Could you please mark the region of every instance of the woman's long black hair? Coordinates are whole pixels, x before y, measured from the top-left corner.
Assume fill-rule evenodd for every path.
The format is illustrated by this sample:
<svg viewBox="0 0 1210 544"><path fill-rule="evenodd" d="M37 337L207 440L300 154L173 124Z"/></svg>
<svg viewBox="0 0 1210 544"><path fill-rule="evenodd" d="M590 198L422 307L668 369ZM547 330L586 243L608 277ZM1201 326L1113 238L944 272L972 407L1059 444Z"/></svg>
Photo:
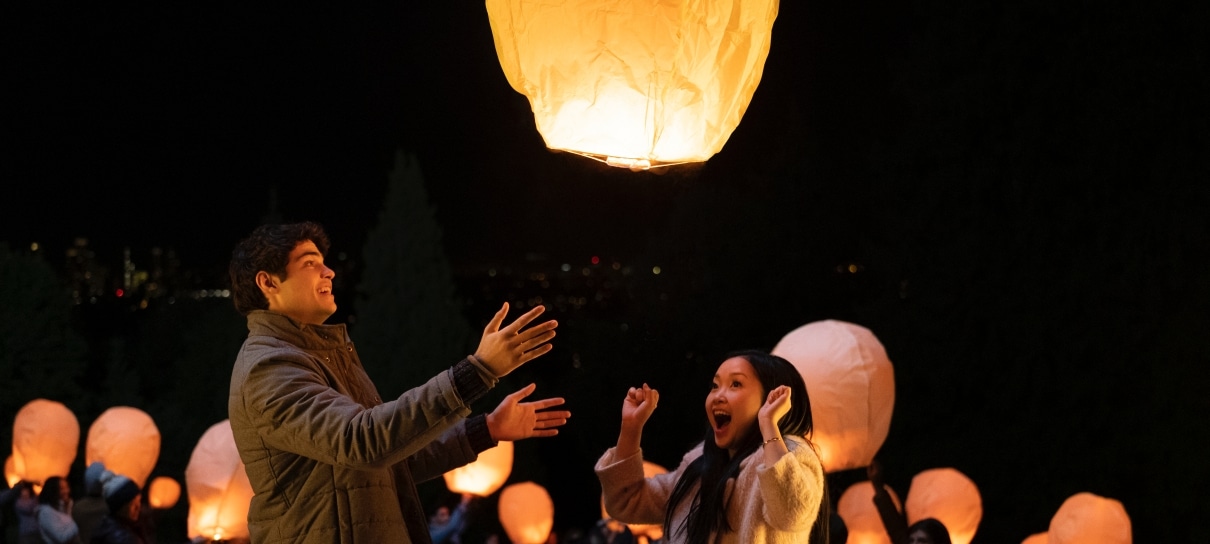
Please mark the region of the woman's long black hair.
<svg viewBox="0 0 1210 544"><path fill-rule="evenodd" d="M754 425L746 436L740 438L735 456L731 457L726 449L720 448L714 441L711 428L707 428L703 444L703 454L688 465L674 488L666 507L664 533L670 536L683 531L687 544L708 544L710 535L734 530L727 521L725 492L727 480L738 475L741 462L760 447L762 439L758 426ZM752 366L761 384L764 395L778 386L785 385L791 388L791 410L776 423L782 434L807 438L813 428L809 397L802 376L793 365L781 357L757 350L743 350L728 353L724 360L740 356ZM828 540L828 522L831 514L827 483L822 481L823 495L819 512L809 540L813 543L826 544ZM683 500L691 500L688 518L678 527L671 527L673 512ZM689 497L690 490L700 482L696 496Z"/></svg>

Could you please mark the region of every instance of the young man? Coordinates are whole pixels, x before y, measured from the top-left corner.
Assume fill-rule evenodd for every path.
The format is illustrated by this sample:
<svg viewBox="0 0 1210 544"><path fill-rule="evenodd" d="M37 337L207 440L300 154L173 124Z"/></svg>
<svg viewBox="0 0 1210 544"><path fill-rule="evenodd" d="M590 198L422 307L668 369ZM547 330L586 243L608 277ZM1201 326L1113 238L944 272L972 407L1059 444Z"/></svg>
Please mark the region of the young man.
<svg viewBox="0 0 1210 544"><path fill-rule="evenodd" d="M557 323L551 320L526 328L544 309L536 307L505 326L506 303L487 324L476 352L421 385L385 403L366 374L343 324L324 324L336 310L332 281L335 273L323 263L330 241L317 223L260 226L234 249L229 270L236 309L247 317L249 333L234 364L229 397L229 416L235 440L254 492L249 512L251 543L428 543L430 532L414 485L469 462L499 441L556 435L571 413L541 410L564 403L562 398L520 402L535 390L532 384L508 396L490 415L469 417L471 403L485 395L498 379L525 363L550 351Z"/></svg>

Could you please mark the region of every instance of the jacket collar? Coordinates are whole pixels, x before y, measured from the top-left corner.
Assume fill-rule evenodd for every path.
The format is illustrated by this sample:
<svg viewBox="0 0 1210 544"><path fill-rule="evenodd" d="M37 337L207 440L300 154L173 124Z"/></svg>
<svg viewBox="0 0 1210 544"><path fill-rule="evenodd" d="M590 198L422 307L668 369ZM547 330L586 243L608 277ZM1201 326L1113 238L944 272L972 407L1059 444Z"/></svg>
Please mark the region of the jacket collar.
<svg viewBox="0 0 1210 544"><path fill-rule="evenodd" d="M283 314L265 310L254 310L247 315L247 323L250 336L270 336L293 344L303 349L332 349L342 347L350 342L345 324L334 324L314 325L299 322Z"/></svg>

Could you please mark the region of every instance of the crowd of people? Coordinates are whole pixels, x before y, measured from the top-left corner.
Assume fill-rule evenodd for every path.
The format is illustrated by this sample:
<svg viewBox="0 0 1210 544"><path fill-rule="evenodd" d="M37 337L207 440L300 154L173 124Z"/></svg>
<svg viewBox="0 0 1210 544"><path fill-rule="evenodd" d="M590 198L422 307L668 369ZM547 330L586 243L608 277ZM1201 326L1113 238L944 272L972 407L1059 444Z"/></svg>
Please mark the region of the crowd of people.
<svg viewBox="0 0 1210 544"><path fill-rule="evenodd" d="M227 404L232 430L254 494L247 516L251 542L257 544L405 543L462 544L470 496L426 514L415 486L475 460L479 453L501 442L555 436L571 415L561 398L526 401L536 391L533 383L513 392L488 413L475 413L474 404L513 370L549 352L558 322L537 320L545 310L539 305L508 322L509 306L506 302L485 326L476 350L428 380L386 401L366 374L344 323L327 323L337 308L333 289L335 272L323 263L331 245L323 228L314 222L261 225L233 249L229 272L235 308L246 317L249 334L235 358ZM809 439L813 426L809 396L801 375L787 360L764 351L744 350L726 355L715 371L704 403L703 437L670 473L645 477L641 446L643 427L659 404L659 391L645 384L630 388L623 399L617 444L605 451L595 465L608 518L569 539L592 544L627 544L638 541L625 524L658 524L667 543L830 543L846 534L832 507L818 451ZM151 544L149 524L141 512L141 490L131 479L94 464L86 468L84 493L76 505L65 477L47 478L35 498L33 484L22 482L4 494L5 510L13 512L15 541L20 544ZM883 517L894 544L949 544L949 537L935 520L899 530L900 519L887 515Z"/></svg>

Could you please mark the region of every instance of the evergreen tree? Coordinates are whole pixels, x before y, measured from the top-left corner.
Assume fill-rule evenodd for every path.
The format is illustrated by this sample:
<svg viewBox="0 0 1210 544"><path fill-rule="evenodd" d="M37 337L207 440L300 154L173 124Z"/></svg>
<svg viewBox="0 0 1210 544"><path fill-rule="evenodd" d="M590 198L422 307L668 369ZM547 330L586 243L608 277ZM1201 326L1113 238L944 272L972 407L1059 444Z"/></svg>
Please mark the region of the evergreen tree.
<svg viewBox="0 0 1210 544"><path fill-rule="evenodd" d="M452 270L442 247L441 230L428 199L420 166L414 156L397 151L385 201L376 226L368 233L363 252L364 266L358 286L351 332L367 372L375 382L382 396L389 399L410 388L421 384L469 353L470 328L462 311L453 278Z"/></svg>
<svg viewBox="0 0 1210 544"><path fill-rule="evenodd" d="M61 402L75 411L82 395L77 380L83 376L85 368L86 342L71 326L71 295L59 282L49 264L39 257L14 253L0 243L0 424L0 444L10 445L12 437L12 424L19 409L31 400L44 398Z"/></svg>

